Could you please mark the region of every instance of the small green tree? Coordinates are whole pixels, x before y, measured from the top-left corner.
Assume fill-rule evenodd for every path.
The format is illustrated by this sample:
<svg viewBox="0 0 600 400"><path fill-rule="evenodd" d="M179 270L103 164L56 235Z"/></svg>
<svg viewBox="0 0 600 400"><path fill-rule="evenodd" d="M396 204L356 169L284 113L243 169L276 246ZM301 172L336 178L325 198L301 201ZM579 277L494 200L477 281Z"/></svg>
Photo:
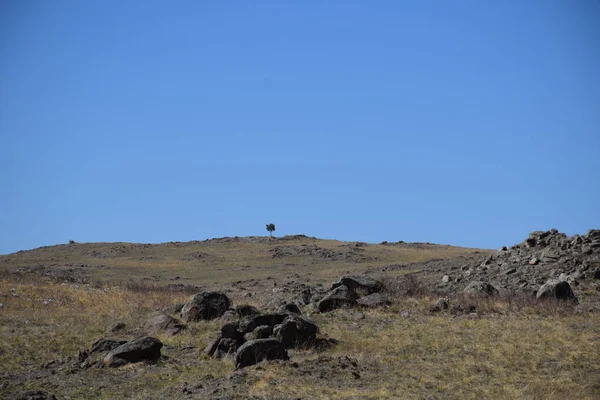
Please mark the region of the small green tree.
<svg viewBox="0 0 600 400"><path fill-rule="evenodd" d="M275 225L272 223L266 225L266 229L270 234L271 238L272 236L272 232L275 231Z"/></svg>

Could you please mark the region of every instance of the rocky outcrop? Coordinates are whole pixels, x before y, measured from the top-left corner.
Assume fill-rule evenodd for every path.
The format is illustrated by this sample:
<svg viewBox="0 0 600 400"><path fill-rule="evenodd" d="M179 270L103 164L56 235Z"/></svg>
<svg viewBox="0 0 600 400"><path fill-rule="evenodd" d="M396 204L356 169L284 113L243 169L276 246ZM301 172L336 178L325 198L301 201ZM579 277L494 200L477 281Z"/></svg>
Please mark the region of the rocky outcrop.
<svg viewBox="0 0 600 400"><path fill-rule="evenodd" d="M562 274L562 280L567 281L572 287L578 285L582 281L592 278L595 270L600 266L600 230L591 229L584 235L575 235L571 237L559 232L555 228L547 231L537 231L530 233L524 241L510 247L504 246L495 253L478 262L464 265L458 272L456 278L442 284L449 290L469 287L475 281L486 282L497 288L500 292L511 293L520 292L532 296L537 294L542 286L549 280L557 280Z"/></svg>
<svg viewBox="0 0 600 400"><path fill-rule="evenodd" d="M324 312L331 311L338 308L347 307L351 307L355 305L358 295L347 287L343 285L336 287L331 291L324 296L317 304L318 309L320 312Z"/></svg>
<svg viewBox="0 0 600 400"><path fill-rule="evenodd" d="M154 337L145 336L123 344L112 350L105 356L103 361L105 366L112 367L116 367L131 363L143 361L153 361L159 358L161 354L160 350L163 346L162 342Z"/></svg>
<svg viewBox="0 0 600 400"><path fill-rule="evenodd" d="M189 322L193 322L203 320L210 320L221 317L229 308L231 303L229 299L225 294L218 292L203 292L192 296L188 302L182 307L180 314L182 319Z"/></svg>

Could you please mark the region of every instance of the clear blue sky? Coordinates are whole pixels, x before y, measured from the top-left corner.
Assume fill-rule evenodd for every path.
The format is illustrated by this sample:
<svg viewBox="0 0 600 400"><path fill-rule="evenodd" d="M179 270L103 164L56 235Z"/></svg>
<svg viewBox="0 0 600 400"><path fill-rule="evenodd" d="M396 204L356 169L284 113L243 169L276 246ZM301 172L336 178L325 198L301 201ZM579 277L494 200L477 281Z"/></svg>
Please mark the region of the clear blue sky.
<svg viewBox="0 0 600 400"><path fill-rule="evenodd" d="M5 0L0 2L0 254L64 242L115 241L150 242L199 240L223 236L266 235L265 223L276 223L276 235L300 233L318 237L367 241L422 241L491 248L521 241L532 230L555 228L572 235L600 225L600 1L320 1L275 2L191 1L51 1Z"/></svg>

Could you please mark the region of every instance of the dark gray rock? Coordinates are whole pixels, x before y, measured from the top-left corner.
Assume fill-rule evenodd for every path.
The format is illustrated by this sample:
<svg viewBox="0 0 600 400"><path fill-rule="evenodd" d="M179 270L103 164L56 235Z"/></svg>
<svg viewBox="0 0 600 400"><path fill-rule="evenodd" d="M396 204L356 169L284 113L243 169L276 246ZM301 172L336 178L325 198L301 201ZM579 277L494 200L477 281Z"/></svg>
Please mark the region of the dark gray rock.
<svg viewBox="0 0 600 400"><path fill-rule="evenodd" d="M260 312L256 307L249 305L238 305L235 310L240 317L246 317L260 314Z"/></svg>
<svg viewBox="0 0 600 400"><path fill-rule="evenodd" d="M235 356L235 368L237 369L242 368L256 364L264 360L290 360L286 349L278 340L271 338L269 339L260 339L247 342L238 349Z"/></svg>
<svg viewBox="0 0 600 400"><path fill-rule="evenodd" d="M145 334L151 336L155 335L160 332L173 336L180 332L185 326L181 321L168 315L161 314L153 317L146 321L144 325L143 330Z"/></svg>
<svg viewBox="0 0 600 400"><path fill-rule="evenodd" d="M129 363L144 361L152 361L158 359L162 353L160 351L163 346L162 342L154 337L145 336L123 344L112 350L105 356L103 361L105 366L114 367L120 366Z"/></svg>
<svg viewBox="0 0 600 400"><path fill-rule="evenodd" d="M298 306L294 303L286 303L279 307L277 311L280 313L288 313L301 314L301 312Z"/></svg>
<svg viewBox="0 0 600 400"><path fill-rule="evenodd" d="M189 301L185 304L181 310L181 318L189 322L193 322L203 320L209 320L221 317L230 307L230 300L225 294L218 292L202 292L191 297Z"/></svg>
<svg viewBox="0 0 600 400"><path fill-rule="evenodd" d="M335 289L339 287L344 286L351 290L355 292L359 292L363 295L368 295L374 293L380 292L383 288L383 283L377 280L367 276L362 275L360 276L345 276L341 277L338 281L332 284L332 289Z"/></svg>
<svg viewBox="0 0 600 400"><path fill-rule="evenodd" d="M577 298L573 292L570 285L567 281L563 280L548 280L538 291L536 297L539 299L555 299L562 300L577 301Z"/></svg>
<svg viewBox="0 0 600 400"><path fill-rule="evenodd" d="M263 326L259 326L255 328L252 332L248 333L245 335L245 339L249 341L252 340L269 338L269 337L273 336L273 326L264 325Z"/></svg>
<svg viewBox="0 0 600 400"><path fill-rule="evenodd" d="M274 326L282 323L288 316L288 314L280 313L274 313L270 314L265 314L252 316L245 319L240 322L239 329L241 332L248 333L253 331L259 326L268 325L266 326L274 327Z"/></svg>
<svg viewBox="0 0 600 400"><path fill-rule="evenodd" d="M384 306L389 305L389 301L386 296L380 293L374 293L360 298L355 302L359 305L365 307L380 307Z"/></svg>
<svg viewBox="0 0 600 400"><path fill-rule="evenodd" d="M331 311L338 308L347 307L351 307L355 305L358 297L356 293L345 286L343 285L337 287L328 293L317 303L317 307L320 312L326 312Z"/></svg>
<svg viewBox="0 0 600 400"><path fill-rule="evenodd" d="M226 323L228 324L224 324L221 328L221 337L226 338L233 339L231 340L239 341L243 340L244 335L244 331L240 331L239 323Z"/></svg>
<svg viewBox="0 0 600 400"><path fill-rule="evenodd" d="M122 345L123 344L127 343L127 341L120 341L101 338L96 341L92 344L91 352L107 352L112 350Z"/></svg>
<svg viewBox="0 0 600 400"><path fill-rule="evenodd" d="M469 283L467 287L464 289L464 293L471 295L476 295L495 296L499 294L499 290L492 285L484 281L474 281Z"/></svg>
<svg viewBox="0 0 600 400"><path fill-rule="evenodd" d="M274 337L282 343L286 348L299 347L309 347L315 342L318 329L317 325L306 318L299 316L289 316L281 324L276 326L273 331Z"/></svg>

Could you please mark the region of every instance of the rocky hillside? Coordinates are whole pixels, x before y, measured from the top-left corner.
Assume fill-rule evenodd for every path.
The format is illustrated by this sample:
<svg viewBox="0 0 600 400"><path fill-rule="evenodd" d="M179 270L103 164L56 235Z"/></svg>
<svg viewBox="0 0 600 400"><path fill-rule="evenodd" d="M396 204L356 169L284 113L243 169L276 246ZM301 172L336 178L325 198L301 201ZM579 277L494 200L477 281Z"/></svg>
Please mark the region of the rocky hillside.
<svg viewBox="0 0 600 400"><path fill-rule="evenodd" d="M503 247L496 252L478 261L460 266L453 265L435 286L455 291L468 287L473 282L487 282L506 294L515 293L536 294L543 285L549 280L567 281L575 291L580 292L596 288L600 272L600 230L590 229L586 235L575 235L570 237L554 229L547 231L538 231L530 233L527 239L510 247Z"/></svg>

